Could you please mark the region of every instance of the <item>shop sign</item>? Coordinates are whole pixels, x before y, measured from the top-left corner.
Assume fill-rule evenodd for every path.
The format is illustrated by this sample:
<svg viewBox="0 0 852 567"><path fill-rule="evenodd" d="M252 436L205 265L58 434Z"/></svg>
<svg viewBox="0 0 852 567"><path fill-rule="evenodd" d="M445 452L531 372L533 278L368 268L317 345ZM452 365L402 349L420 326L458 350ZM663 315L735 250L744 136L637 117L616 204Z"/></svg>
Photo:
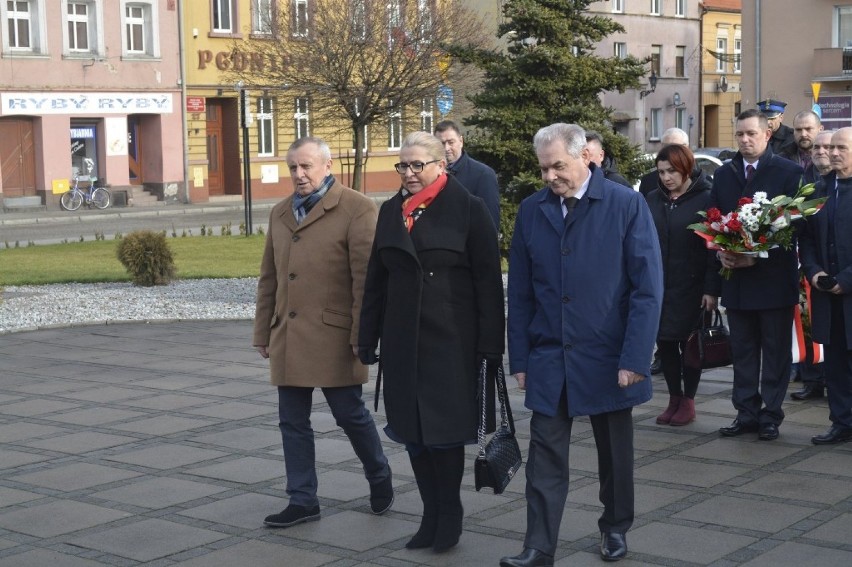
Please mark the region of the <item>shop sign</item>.
<svg viewBox="0 0 852 567"><path fill-rule="evenodd" d="M844 127L852 126L852 96L848 95L840 95L838 96L822 96L819 100L819 106L821 110L822 117L822 123L825 129L832 130Z"/></svg>
<svg viewBox="0 0 852 567"><path fill-rule="evenodd" d="M201 96L186 96L186 108L187 112L192 113L201 113L205 112L205 103L206 99Z"/></svg>
<svg viewBox="0 0 852 567"><path fill-rule="evenodd" d="M87 115L100 114L168 114L173 112L172 93L100 93L22 92L20 93L0 93L0 115L68 115L83 114Z"/></svg>

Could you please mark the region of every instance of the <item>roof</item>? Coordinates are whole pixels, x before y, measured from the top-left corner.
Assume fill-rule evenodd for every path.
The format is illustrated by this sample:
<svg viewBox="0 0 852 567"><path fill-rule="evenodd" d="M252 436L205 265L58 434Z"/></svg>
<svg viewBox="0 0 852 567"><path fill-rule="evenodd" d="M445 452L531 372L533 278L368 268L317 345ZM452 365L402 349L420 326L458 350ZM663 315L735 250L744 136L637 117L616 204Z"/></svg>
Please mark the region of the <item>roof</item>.
<svg viewBox="0 0 852 567"><path fill-rule="evenodd" d="M703 0L703 4L706 9L711 11L742 12L742 0Z"/></svg>

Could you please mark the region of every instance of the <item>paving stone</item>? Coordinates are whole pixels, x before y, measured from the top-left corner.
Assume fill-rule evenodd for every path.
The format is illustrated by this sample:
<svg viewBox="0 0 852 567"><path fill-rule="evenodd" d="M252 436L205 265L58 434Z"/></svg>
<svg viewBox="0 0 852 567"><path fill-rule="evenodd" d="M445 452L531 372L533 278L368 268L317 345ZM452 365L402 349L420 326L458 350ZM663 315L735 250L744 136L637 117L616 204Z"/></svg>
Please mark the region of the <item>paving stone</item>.
<svg viewBox="0 0 852 567"><path fill-rule="evenodd" d="M277 409L272 407L241 402L235 402L231 401L211 403L207 400L211 404L200 408L194 408L181 412L187 414L205 416L217 418L223 420L239 420L257 417L263 415L277 415Z"/></svg>
<svg viewBox="0 0 852 567"><path fill-rule="evenodd" d="M827 541L842 545L849 545L850 541L850 535L852 535L852 514L847 513L825 523L819 527L802 535L805 537Z"/></svg>
<svg viewBox="0 0 852 567"><path fill-rule="evenodd" d="M776 532L812 515L818 511L814 508L725 496L716 496L675 514L671 517L730 527L736 527L748 530L754 530L766 532Z"/></svg>
<svg viewBox="0 0 852 567"><path fill-rule="evenodd" d="M101 386L82 390L68 391L60 394L60 397L83 401L100 402L113 402L137 398L151 396L150 392L115 386Z"/></svg>
<svg viewBox="0 0 852 567"><path fill-rule="evenodd" d="M522 550L518 542L494 536L465 531L463 532L458 545L443 553L437 554L430 549L411 550L403 549L390 554L391 557L404 561L408 564L427 565L438 567L455 566L494 566L498 565L500 558L509 555L515 555Z"/></svg>
<svg viewBox="0 0 852 567"><path fill-rule="evenodd" d="M44 456L12 450L0 448L0 469L13 468L28 464L49 460L51 457Z"/></svg>
<svg viewBox="0 0 852 567"><path fill-rule="evenodd" d="M160 416L123 423L111 426L112 429L158 436L167 435L199 428L214 424L215 422L208 420L203 420L170 415L168 416Z"/></svg>
<svg viewBox="0 0 852 567"><path fill-rule="evenodd" d="M137 441L134 437L114 435L92 431L88 431L52 437L47 439L26 442L25 444L32 447L46 450L77 454L103 449Z"/></svg>
<svg viewBox="0 0 852 567"><path fill-rule="evenodd" d="M246 484L250 484L277 479L284 479L284 461L279 461L254 457L244 457L233 460L185 470L189 474L197 475Z"/></svg>
<svg viewBox="0 0 852 567"><path fill-rule="evenodd" d="M157 390L178 390L191 389L193 393L198 393L199 387L209 384L215 380L186 375L177 375L171 374L161 377L135 381L132 385Z"/></svg>
<svg viewBox="0 0 852 567"><path fill-rule="evenodd" d="M89 495L94 498L149 508L164 508L180 504L226 491L228 489L214 485L173 478L153 478L102 491Z"/></svg>
<svg viewBox="0 0 852 567"><path fill-rule="evenodd" d="M250 494L243 494L184 510L178 514L190 517L247 529L257 529L263 527L263 520L266 516L282 511L287 505L287 500L266 495L252 493Z"/></svg>
<svg viewBox="0 0 852 567"><path fill-rule="evenodd" d="M583 510L569 506L563 510L559 534L559 539L563 541L576 541L588 536L595 536L599 533L598 520L602 512ZM525 506L521 508L489 519L478 523L483 525L504 530L517 532L520 536L525 534L527 521L527 511ZM517 547L508 554L515 555L522 550Z"/></svg>
<svg viewBox="0 0 852 567"><path fill-rule="evenodd" d="M852 564L852 551L847 551L822 548L810 545L786 542L754 559L743 564L743 567L799 567L808 566L831 567L847 567Z"/></svg>
<svg viewBox="0 0 852 567"><path fill-rule="evenodd" d="M149 447L105 457L109 460L160 469L168 469L219 458L228 455L223 452L175 444L161 443L156 446Z"/></svg>
<svg viewBox="0 0 852 567"><path fill-rule="evenodd" d="M63 428L21 421L18 422L0 425L0 443L13 443L18 441L51 435L69 431Z"/></svg>
<svg viewBox="0 0 852 567"><path fill-rule="evenodd" d="M827 418L827 401L807 401L808 407L794 413L789 413L785 418L785 423L791 422L806 425L810 425L823 428L827 430L829 426Z"/></svg>
<svg viewBox="0 0 852 567"><path fill-rule="evenodd" d="M167 411L208 404L212 401L208 399L196 396L191 396L179 394L162 394L139 399L124 401L123 405L134 407Z"/></svg>
<svg viewBox="0 0 852 567"><path fill-rule="evenodd" d="M635 513L644 514L656 509L664 507L689 497L693 493L681 487L677 488L671 487L660 487L637 482L634 488L635 494L634 499ZM570 502L603 508L599 498L599 485L597 481L586 486L569 491L567 501Z"/></svg>
<svg viewBox="0 0 852 567"><path fill-rule="evenodd" d="M96 464L84 463L73 463L34 472L11 477L13 481L65 491L74 491L140 476L140 473Z"/></svg>
<svg viewBox="0 0 852 567"><path fill-rule="evenodd" d="M781 460L797 452L799 449L775 443L757 442L749 443L737 442L731 443L731 439L724 439L720 438L703 444L697 447L683 451L679 454L686 456L738 463L748 464L765 465Z"/></svg>
<svg viewBox="0 0 852 567"><path fill-rule="evenodd" d="M327 438L315 439L315 452L317 462L335 464L351 460L357 458L351 444L348 440L343 440ZM277 453L281 453L280 447Z"/></svg>
<svg viewBox="0 0 852 567"><path fill-rule="evenodd" d="M323 544L333 543L337 547L363 552L371 548L397 540L403 537L409 537L416 532L419 526L419 521L415 523L384 516L377 516L367 513L361 513L353 511L344 511L327 517L323 517L320 521L297 525L286 529L286 536Z"/></svg>
<svg viewBox="0 0 852 567"><path fill-rule="evenodd" d="M208 544L229 536L224 534L158 519L145 519L135 523L72 539L68 542L74 545L97 550L138 561L150 561L196 547Z"/></svg>
<svg viewBox="0 0 852 567"><path fill-rule="evenodd" d="M217 445L235 449L246 450L261 449L278 445L281 445L281 433L277 430L264 429L256 427L238 427L223 431L195 436L190 440L200 443L212 445Z"/></svg>
<svg viewBox="0 0 852 567"><path fill-rule="evenodd" d="M42 498L42 495L22 490L0 486L0 511L5 507L11 506L40 498Z"/></svg>
<svg viewBox="0 0 852 567"><path fill-rule="evenodd" d="M229 382L222 384L218 384L195 389L194 393L199 394L233 398L240 398L269 392L272 387L269 385L261 385L249 383L235 382Z"/></svg>
<svg viewBox="0 0 852 567"><path fill-rule="evenodd" d="M634 437L634 449L637 451L661 451L690 441L695 438L695 434L687 431L673 428L669 430L636 431Z"/></svg>
<svg viewBox="0 0 852 567"><path fill-rule="evenodd" d="M302 567L313 567L328 564L336 560L335 556L278 544L273 544L261 541L247 541L186 561L175 564L176 567L229 567L240 566L263 567L283 567L282 558L286 557L287 565Z"/></svg>
<svg viewBox="0 0 852 567"><path fill-rule="evenodd" d="M631 551L673 559L677 561L690 562L707 565L755 542L756 538L704 529L681 526L658 522L653 522L628 532L628 546Z"/></svg>
<svg viewBox="0 0 852 567"><path fill-rule="evenodd" d="M49 416L45 416L42 418L55 421L80 425L87 425L91 426L102 425L113 422L126 420L147 415L143 412L123 409L103 407L89 407L80 410Z"/></svg>
<svg viewBox="0 0 852 567"><path fill-rule="evenodd" d="M780 498L831 504L844 500L852 496L852 484L847 480L839 480L810 475L785 473L772 473L739 487L733 490L755 494L769 495Z"/></svg>
<svg viewBox="0 0 852 567"><path fill-rule="evenodd" d="M836 451L834 447L825 447L823 452L790 466L794 470L800 470L832 475L852 476L852 453L844 453L840 451Z"/></svg>
<svg viewBox="0 0 852 567"><path fill-rule="evenodd" d="M41 549L34 549L18 554L0 558L0 567L103 567L103 563L79 557L59 553L54 551Z"/></svg>
<svg viewBox="0 0 852 567"><path fill-rule="evenodd" d="M52 537L81 530L131 516L129 514L108 508L67 500L47 503L0 514L0 526L10 531L22 533L44 538Z"/></svg>
<svg viewBox="0 0 852 567"><path fill-rule="evenodd" d="M0 405L0 416L4 415L24 417L38 416L76 408L80 405L61 401L44 399L32 399L8 404Z"/></svg>
<svg viewBox="0 0 852 567"><path fill-rule="evenodd" d="M18 543L13 541L1 538L0 539L0 551L10 548L18 546ZM2 563L0 563L0 567L2 567Z"/></svg>
<svg viewBox="0 0 852 567"><path fill-rule="evenodd" d="M667 458L636 469L634 474L636 479L654 480L679 484L688 486L711 487L747 472L748 468L682 460L673 458Z"/></svg>

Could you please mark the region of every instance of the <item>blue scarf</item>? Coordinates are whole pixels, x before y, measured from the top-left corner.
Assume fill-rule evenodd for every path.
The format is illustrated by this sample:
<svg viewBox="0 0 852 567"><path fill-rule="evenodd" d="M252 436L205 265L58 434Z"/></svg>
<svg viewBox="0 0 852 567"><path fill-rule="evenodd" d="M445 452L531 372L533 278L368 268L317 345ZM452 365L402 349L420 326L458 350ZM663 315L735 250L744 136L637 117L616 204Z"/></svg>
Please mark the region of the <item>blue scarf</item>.
<svg viewBox="0 0 852 567"><path fill-rule="evenodd" d="M309 194L302 196L295 193L292 204L294 215L298 224L300 224L316 204L328 191L333 184L335 179L333 175L329 174L323 180L318 188Z"/></svg>

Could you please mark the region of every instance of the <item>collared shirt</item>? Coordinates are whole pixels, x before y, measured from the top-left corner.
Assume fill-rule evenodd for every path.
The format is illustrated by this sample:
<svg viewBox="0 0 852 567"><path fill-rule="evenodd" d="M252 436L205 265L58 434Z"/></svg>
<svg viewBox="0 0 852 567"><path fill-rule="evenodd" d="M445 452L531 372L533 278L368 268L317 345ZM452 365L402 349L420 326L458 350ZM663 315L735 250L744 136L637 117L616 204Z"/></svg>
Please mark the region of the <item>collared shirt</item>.
<svg viewBox="0 0 852 567"><path fill-rule="evenodd" d="M591 176L591 170L586 179L583 183L578 191L572 196L577 198L579 202L587 191L590 182ZM564 218L567 213L567 209L565 205L565 201L566 197L560 197L561 209Z"/></svg>

